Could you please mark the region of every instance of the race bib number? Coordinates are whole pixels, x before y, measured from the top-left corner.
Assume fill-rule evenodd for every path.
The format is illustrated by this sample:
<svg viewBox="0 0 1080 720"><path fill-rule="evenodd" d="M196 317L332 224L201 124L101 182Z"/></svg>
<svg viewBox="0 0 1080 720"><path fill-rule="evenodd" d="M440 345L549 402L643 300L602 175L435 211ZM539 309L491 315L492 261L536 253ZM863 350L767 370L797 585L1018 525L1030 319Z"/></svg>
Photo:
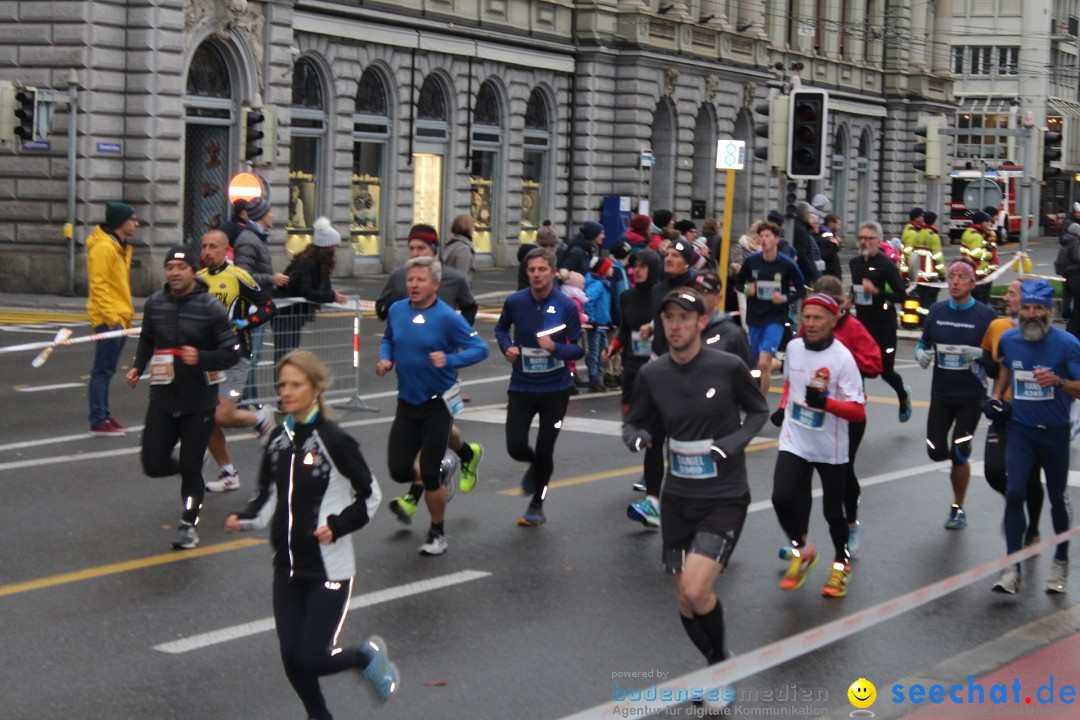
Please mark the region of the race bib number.
<svg viewBox="0 0 1080 720"><path fill-rule="evenodd" d="M226 378L226 371L206 371L204 374L208 385L216 385L222 383Z"/></svg>
<svg viewBox="0 0 1080 720"><path fill-rule="evenodd" d="M936 348L938 367L944 370L969 370L971 366L970 362L963 357L963 347L956 345L947 345L937 344Z"/></svg>
<svg viewBox="0 0 1080 720"><path fill-rule="evenodd" d="M460 382L455 382L448 390L443 393L442 398L448 410L452 416L459 414L464 408L464 402Z"/></svg>
<svg viewBox="0 0 1080 720"><path fill-rule="evenodd" d="M652 345L651 341L643 340L642 341L640 331L634 331L631 333L632 351L632 355L635 357L650 357Z"/></svg>
<svg viewBox="0 0 1080 720"><path fill-rule="evenodd" d="M862 285L852 285L852 300L855 305L871 305L873 302L873 295L865 291Z"/></svg>
<svg viewBox="0 0 1080 720"><path fill-rule="evenodd" d="M1039 385L1032 371L1014 370L1012 374L1013 381L1012 396L1014 401L1046 401L1055 399L1055 388L1051 386L1043 388Z"/></svg>
<svg viewBox="0 0 1080 720"><path fill-rule="evenodd" d="M172 383L175 375L174 364L174 356L171 351L162 351L154 354L148 365L150 377L150 381L152 385L167 385Z"/></svg>
<svg viewBox="0 0 1080 720"><path fill-rule="evenodd" d="M774 292L782 293L782 286L780 282L772 281L764 281L760 280L756 282L756 292L755 297L760 300L772 301Z"/></svg>
<svg viewBox="0 0 1080 720"><path fill-rule="evenodd" d="M798 425L807 429L817 431L822 431L824 427L825 414L824 410L815 409L798 403L792 403L792 411L791 420Z"/></svg>
<svg viewBox="0 0 1080 720"><path fill-rule="evenodd" d="M546 373L564 367L565 363L560 359L555 357L549 352L541 348L521 347L522 371L529 374L536 373Z"/></svg>
<svg viewBox="0 0 1080 720"><path fill-rule="evenodd" d="M670 468L673 475L683 478L692 479L714 478L716 474L716 466L711 451L712 439L693 441L680 441L670 438L668 442Z"/></svg>

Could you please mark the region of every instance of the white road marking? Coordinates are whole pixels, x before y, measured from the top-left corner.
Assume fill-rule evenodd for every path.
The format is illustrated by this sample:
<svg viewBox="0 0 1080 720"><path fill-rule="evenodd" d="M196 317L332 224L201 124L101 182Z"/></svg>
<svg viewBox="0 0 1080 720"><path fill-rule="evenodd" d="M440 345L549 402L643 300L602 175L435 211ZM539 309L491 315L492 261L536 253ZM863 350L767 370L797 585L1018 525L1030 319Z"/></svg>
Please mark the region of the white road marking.
<svg viewBox="0 0 1080 720"><path fill-rule="evenodd" d="M21 387L14 387L15 391L18 392L29 393L72 388L85 388L87 383L59 383L50 385Z"/></svg>
<svg viewBox="0 0 1080 720"><path fill-rule="evenodd" d="M490 572L467 570L355 596L350 601L350 609L354 610L425 593L491 576ZM272 617L200 634L153 646L153 650L173 654L178 654L200 649L273 630L276 626Z"/></svg>

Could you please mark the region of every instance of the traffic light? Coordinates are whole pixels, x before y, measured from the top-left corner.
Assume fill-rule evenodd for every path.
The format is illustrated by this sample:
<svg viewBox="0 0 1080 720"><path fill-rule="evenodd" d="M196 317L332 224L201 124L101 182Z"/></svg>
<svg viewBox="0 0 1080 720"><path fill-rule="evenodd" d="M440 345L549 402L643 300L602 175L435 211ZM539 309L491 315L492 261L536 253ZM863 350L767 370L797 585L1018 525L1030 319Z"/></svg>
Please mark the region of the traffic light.
<svg viewBox="0 0 1080 720"><path fill-rule="evenodd" d="M20 88L15 90L15 107L14 114L15 120L14 135L24 142L34 141L37 135L36 119L37 115L37 88Z"/></svg>
<svg viewBox="0 0 1080 720"><path fill-rule="evenodd" d="M755 135L767 141L759 145L755 145L754 156L767 161L771 170L786 170L787 156L789 98L785 95L776 95L768 101L759 102L753 107L756 114L754 127Z"/></svg>
<svg viewBox="0 0 1080 720"><path fill-rule="evenodd" d="M819 89L799 88L792 91L789 102L789 112L788 129L790 139L787 156L787 175L793 179L820 179L824 177L826 168L825 159L828 101L827 92Z"/></svg>
<svg viewBox="0 0 1080 720"><path fill-rule="evenodd" d="M1061 144L1062 140L1062 133L1050 131L1045 128L1038 128L1036 132L1035 165L1033 175L1036 180L1041 182L1060 174L1062 170L1049 164L1062 158Z"/></svg>
<svg viewBox="0 0 1080 720"><path fill-rule="evenodd" d="M915 143L913 148L917 156L913 166L922 173L924 181L940 180L945 174L945 137L938 132L946 127L946 122L943 117L935 116L927 116L919 118L919 124L914 131L916 136L926 138L924 142Z"/></svg>
<svg viewBox="0 0 1080 720"><path fill-rule="evenodd" d="M261 108L244 108L243 113L241 144L244 160L253 165L259 164L263 151L263 145L262 141L264 137L263 124L265 116Z"/></svg>
<svg viewBox="0 0 1080 720"><path fill-rule="evenodd" d="M785 187L785 216L789 218L793 218L797 216L796 204L798 201L798 183L789 180Z"/></svg>
<svg viewBox="0 0 1080 720"><path fill-rule="evenodd" d="M5 143L11 142L14 138L14 130L16 122L15 113L16 104L15 97L16 90L11 83L4 81L0 81L0 142Z"/></svg>

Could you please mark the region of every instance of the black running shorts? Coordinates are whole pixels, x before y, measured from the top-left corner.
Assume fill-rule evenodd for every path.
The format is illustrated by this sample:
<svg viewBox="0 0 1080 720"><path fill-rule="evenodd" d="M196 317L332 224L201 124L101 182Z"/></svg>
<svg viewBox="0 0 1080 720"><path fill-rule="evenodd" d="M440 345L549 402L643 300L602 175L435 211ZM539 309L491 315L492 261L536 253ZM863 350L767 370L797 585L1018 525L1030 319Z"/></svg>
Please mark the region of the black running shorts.
<svg viewBox="0 0 1080 720"><path fill-rule="evenodd" d="M698 499L664 493L661 497L660 507L663 550L662 561L666 574L677 574L681 572L686 552L705 556L726 567L740 535L747 514L750 501L749 493L739 498L721 499Z"/></svg>

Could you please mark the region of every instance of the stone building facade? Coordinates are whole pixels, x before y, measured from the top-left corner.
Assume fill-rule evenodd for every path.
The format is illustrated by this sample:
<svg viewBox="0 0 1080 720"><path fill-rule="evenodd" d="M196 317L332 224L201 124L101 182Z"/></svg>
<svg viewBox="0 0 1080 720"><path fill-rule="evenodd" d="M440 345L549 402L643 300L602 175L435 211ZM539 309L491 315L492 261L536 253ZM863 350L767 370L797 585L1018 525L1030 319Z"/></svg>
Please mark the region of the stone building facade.
<svg viewBox="0 0 1080 720"><path fill-rule="evenodd" d="M76 292L84 291L82 242L111 199L134 205L143 224L137 235L133 289L146 294L159 283L161 251L178 241L192 242L227 215L226 185L231 174L246 168L239 143L244 107L263 107L274 120L274 149L269 164L256 168L270 186L277 262L307 241L314 217L326 215L350 242L339 255L339 274L379 272L401 264L408 226L431 221L445 236L455 215L470 212L478 218L477 247L481 263L506 265L546 218L566 237L584 220L598 218L603 197L619 194L689 217L693 200L703 203L706 217L723 213L725 174L715 170L716 140L731 137L755 145L753 109L801 62L801 83L830 90L829 169L825 179L799 186L799 195L826 194L848 227L869 216L898 229L909 207L940 191L920 185L912 166L912 129L921 114L953 115L946 38L953 0L402 0L392 3L363 0L60 0L0 5L0 80L63 91L74 68L79 84L75 242ZM0 291L61 292L67 283L67 109L57 106L48 148L0 147ZM733 236L785 200L785 182L751 154L747 167L736 176ZM642 150L652 150L656 166L642 169Z"/></svg>

